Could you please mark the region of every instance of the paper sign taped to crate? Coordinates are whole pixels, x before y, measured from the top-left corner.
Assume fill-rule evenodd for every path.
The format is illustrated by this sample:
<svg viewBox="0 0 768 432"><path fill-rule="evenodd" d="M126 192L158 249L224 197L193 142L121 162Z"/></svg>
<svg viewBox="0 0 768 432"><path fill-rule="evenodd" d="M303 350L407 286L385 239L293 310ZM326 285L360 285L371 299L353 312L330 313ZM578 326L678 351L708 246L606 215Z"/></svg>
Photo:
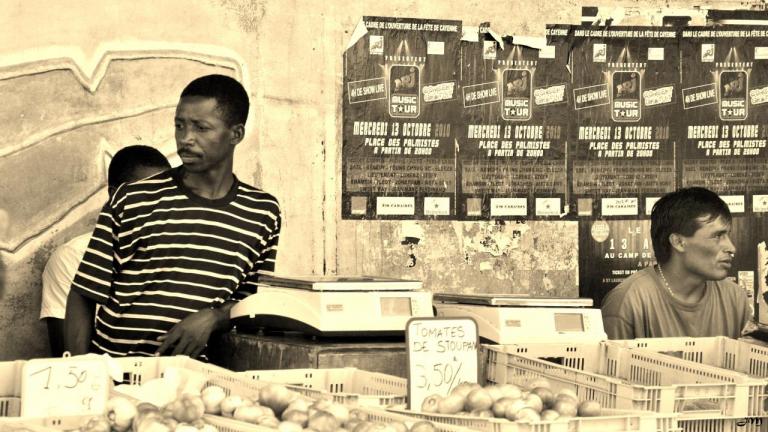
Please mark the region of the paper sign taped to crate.
<svg viewBox="0 0 768 432"><path fill-rule="evenodd" d="M479 343L477 323L471 318L414 318L409 320L406 326L406 340L408 363L408 393L409 409L421 410L423 401L433 395L447 396L454 387L463 382L477 383L478 379L478 347Z"/></svg>
<svg viewBox="0 0 768 432"><path fill-rule="evenodd" d="M41 417L101 414L104 412L109 393L110 378L105 360L101 358L63 357L65 358L34 359L27 362L22 370L21 417Z"/></svg>

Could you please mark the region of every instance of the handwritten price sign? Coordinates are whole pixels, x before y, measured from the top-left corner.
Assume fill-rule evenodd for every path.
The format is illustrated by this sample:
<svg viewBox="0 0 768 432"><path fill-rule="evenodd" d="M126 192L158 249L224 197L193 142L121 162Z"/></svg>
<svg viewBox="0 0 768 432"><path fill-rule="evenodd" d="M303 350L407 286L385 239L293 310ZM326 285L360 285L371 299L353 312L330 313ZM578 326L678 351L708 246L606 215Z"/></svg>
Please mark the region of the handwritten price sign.
<svg viewBox="0 0 768 432"><path fill-rule="evenodd" d="M446 395L456 386L462 382L478 382L478 331L476 322L470 318L414 318L408 321L406 328L406 340L408 360L408 392L409 408L419 410L424 399L433 394Z"/></svg>
<svg viewBox="0 0 768 432"><path fill-rule="evenodd" d="M42 417L99 414L104 411L111 381L104 360L97 358L64 357L52 359L34 359L27 362L22 369L21 416Z"/></svg>

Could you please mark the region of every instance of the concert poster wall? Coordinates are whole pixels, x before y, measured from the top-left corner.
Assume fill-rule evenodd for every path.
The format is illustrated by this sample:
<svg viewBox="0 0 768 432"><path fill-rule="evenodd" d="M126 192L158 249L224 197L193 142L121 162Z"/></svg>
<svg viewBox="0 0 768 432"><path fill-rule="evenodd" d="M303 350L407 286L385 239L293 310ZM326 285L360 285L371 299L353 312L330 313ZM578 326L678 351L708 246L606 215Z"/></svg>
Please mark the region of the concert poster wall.
<svg viewBox="0 0 768 432"><path fill-rule="evenodd" d="M458 130L458 173L459 195L458 204L459 220L486 219L542 219L562 217L565 211L567 184L565 141L569 110L570 76L567 67L567 45L534 45L532 41L508 36L498 40L486 27L481 26L479 34L466 36L461 45L461 121Z"/></svg>
<svg viewBox="0 0 768 432"><path fill-rule="evenodd" d="M659 196L676 188L675 163L675 136L671 133L675 122L679 117L679 55L676 29L660 27L607 27L573 26L571 64L573 84L573 111L568 144L569 171L571 175L571 203L576 209L576 216L594 218L623 218L642 217L650 214L651 206Z"/></svg>
<svg viewBox="0 0 768 432"><path fill-rule="evenodd" d="M718 192L728 203L733 214L768 213L768 149L766 145L768 139L768 30L760 27L736 26L719 27L688 27L683 30L681 39L683 116L680 125L681 144L679 168L682 186L702 186Z"/></svg>
<svg viewBox="0 0 768 432"><path fill-rule="evenodd" d="M461 21L374 17L364 17L353 35L352 42L344 54L342 176L342 217L350 219L456 219L455 134L459 114L457 110L459 43L462 31Z"/></svg>

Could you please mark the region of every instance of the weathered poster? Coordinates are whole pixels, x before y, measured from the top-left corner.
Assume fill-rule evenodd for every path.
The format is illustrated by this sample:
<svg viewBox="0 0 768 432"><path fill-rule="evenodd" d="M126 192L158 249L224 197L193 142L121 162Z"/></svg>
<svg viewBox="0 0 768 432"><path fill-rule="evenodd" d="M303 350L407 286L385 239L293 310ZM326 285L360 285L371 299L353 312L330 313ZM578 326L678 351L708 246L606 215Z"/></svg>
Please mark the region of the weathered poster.
<svg viewBox="0 0 768 432"><path fill-rule="evenodd" d="M768 46L768 30L763 27L728 26L724 27L690 27L683 30L681 41L683 117L679 124L682 136L679 167L682 186L702 186L718 192L728 203L733 214L768 213L768 147Z"/></svg>
<svg viewBox="0 0 768 432"><path fill-rule="evenodd" d="M663 194L676 189L675 156L675 136L671 132L679 116L679 55L676 31L672 28L654 27L600 27L578 26L573 28L571 62L574 100L568 146L569 170L571 174L571 200L578 216L600 218L628 218L648 215L655 200Z"/></svg>
<svg viewBox="0 0 768 432"><path fill-rule="evenodd" d="M596 307L600 306L605 295L622 281L635 272L655 263L650 230L650 219L622 220L613 219L603 220L585 220L579 220L579 297L592 298Z"/></svg>
<svg viewBox="0 0 768 432"><path fill-rule="evenodd" d="M410 219L433 218L451 219L456 217L455 204L456 185L455 134L457 118L459 40L461 36L461 21L371 17L364 17L353 35L351 43L344 55L342 176L342 218Z"/></svg>
<svg viewBox="0 0 768 432"><path fill-rule="evenodd" d="M462 121L458 130L459 219L516 219L559 218L565 213L567 182L565 154L565 140L569 106L569 74L567 70L567 54L565 45L546 45L544 40L505 37L500 39L482 25L479 34L465 36L461 46L461 97Z"/></svg>

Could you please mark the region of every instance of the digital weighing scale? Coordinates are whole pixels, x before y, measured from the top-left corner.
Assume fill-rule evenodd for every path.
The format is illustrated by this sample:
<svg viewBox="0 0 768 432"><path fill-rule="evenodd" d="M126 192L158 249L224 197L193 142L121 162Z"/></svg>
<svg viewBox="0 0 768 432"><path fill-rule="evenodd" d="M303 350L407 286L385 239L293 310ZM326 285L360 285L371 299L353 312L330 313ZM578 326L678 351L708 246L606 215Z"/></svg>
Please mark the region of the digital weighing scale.
<svg viewBox="0 0 768 432"><path fill-rule="evenodd" d="M433 296L438 317L473 317L478 325L478 330L481 338L500 344L512 344L524 342L589 342L608 339L604 329L600 310L591 308L593 304L592 299L578 298L540 298L523 295L485 294L458 294L438 293Z"/></svg>
<svg viewBox="0 0 768 432"><path fill-rule="evenodd" d="M433 317L432 292L422 290L422 282L375 277L306 276L302 277L260 277L258 292L241 301L231 309L230 317L240 331L256 332L261 329L272 329L298 331L310 335L331 337L338 336L403 336L407 320L413 317Z"/></svg>

